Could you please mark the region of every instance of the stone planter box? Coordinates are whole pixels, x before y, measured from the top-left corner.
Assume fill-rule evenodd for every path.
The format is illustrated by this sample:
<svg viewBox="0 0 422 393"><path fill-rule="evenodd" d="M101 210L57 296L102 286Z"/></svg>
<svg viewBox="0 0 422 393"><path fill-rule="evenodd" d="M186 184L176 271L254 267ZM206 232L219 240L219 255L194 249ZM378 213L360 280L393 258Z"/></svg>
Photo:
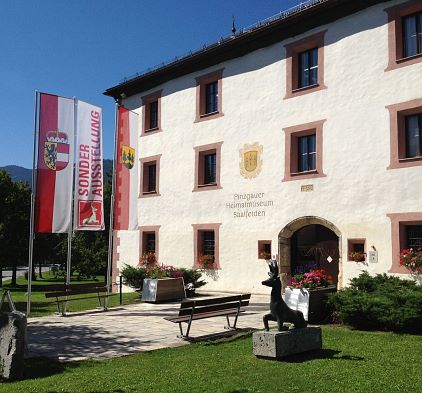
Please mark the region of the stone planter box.
<svg viewBox="0 0 422 393"><path fill-rule="evenodd" d="M328 294L336 292L337 288L334 286L330 286L314 289L306 289L286 288L286 291L284 295L284 299L287 305L292 309L302 311L306 320L310 323L319 322L328 317L325 302Z"/></svg>
<svg viewBox="0 0 422 393"><path fill-rule="evenodd" d="M149 302L161 302L171 300L176 300L186 298L186 295L184 285L184 281L182 277L178 278L171 278L155 279L145 278L143 282L142 295L142 301Z"/></svg>

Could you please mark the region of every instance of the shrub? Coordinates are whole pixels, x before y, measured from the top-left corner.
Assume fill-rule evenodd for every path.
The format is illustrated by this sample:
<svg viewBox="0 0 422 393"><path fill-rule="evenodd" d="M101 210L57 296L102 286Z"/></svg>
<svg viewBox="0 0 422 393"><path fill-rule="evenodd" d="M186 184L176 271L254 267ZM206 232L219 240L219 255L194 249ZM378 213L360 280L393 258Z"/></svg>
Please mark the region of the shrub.
<svg viewBox="0 0 422 393"><path fill-rule="evenodd" d="M202 273L195 269L177 268L170 265L166 265L146 267L136 267L125 265L121 272L125 284L133 288L142 290L142 287L144 278L150 278L154 279L161 278L174 278L183 277L186 290L190 294L194 293L196 289L202 287L207 283L203 280L200 280Z"/></svg>
<svg viewBox="0 0 422 393"><path fill-rule="evenodd" d="M356 328L366 330L389 330L399 332L422 333L422 286L418 285L413 281L401 279L383 274L372 276L365 272L350 281L350 286L334 294L329 295L328 304L333 308L333 315L336 321L348 324Z"/></svg>
<svg viewBox="0 0 422 393"><path fill-rule="evenodd" d="M145 277L146 279L146 271L147 269L143 267L135 267L127 265L125 265L121 272L121 274L124 280L125 285L129 286L136 289L141 289L142 291L143 281Z"/></svg>

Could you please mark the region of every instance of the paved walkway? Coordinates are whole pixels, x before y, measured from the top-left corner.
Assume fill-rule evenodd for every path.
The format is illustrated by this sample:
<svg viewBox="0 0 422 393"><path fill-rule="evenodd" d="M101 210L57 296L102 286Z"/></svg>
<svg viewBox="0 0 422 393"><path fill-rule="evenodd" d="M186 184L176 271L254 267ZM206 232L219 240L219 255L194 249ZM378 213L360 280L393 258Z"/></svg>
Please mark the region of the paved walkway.
<svg viewBox="0 0 422 393"><path fill-rule="evenodd" d="M63 317L53 315L48 317L30 318L28 322L28 357L41 356L50 357L65 361L74 361L91 358L102 359L126 355L163 348L190 344L178 338L179 325L162 319L166 316L176 315L180 302L157 304L143 303L113 308L106 312L100 312L94 311L81 314L76 313ZM242 329L251 328L263 328L262 315L268 312L269 296L263 295L252 295L251 302L246 312L242 313L238 320L237 327ZM190 335L196 338L212 334L224 332L225 317L217 317L204 320L193 321Z"/></svg>

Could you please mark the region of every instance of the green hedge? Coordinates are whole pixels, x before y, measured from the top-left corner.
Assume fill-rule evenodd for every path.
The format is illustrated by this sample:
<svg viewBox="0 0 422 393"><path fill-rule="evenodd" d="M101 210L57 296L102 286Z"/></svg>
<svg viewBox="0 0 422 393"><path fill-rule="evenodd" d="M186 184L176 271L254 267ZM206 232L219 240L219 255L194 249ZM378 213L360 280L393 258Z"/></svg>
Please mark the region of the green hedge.
<svg viewBox="0 0 422 393"><path fill-rule="evenodd" d="M333 312L334 321L347 324L362 330L388 330L398 332L422 333L422 286L417 284L413 281L402 279L384 274L379 274L372 276L365 272L358 277L351 280L349 287L329 296L328 303Z"/></svg>

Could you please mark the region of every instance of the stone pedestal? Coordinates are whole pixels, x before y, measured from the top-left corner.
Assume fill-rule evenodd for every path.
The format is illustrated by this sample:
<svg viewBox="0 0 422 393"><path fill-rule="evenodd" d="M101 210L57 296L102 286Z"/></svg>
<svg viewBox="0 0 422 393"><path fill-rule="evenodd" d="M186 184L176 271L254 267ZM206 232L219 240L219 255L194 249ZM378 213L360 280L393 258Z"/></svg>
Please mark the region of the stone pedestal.
<svg viewBox="0 0 422 393"><path fill-rule="evenodd" d="M26 334L27 320L25 314L17 311L15 311L8 313L0 313L0 377L12 380L23 378L24 364L24 358L26 343Z"/></svg>
<svg viewBox="0 0 422 393"><path fill-rule="evenodd" d="M321 349L322 347L322 341L321 328L312 326L304 328L297 328L281 332L277 331L261 331L253 333L253 352L255 356L275 359L279 359L284 357L309 351Z"/></svg>

